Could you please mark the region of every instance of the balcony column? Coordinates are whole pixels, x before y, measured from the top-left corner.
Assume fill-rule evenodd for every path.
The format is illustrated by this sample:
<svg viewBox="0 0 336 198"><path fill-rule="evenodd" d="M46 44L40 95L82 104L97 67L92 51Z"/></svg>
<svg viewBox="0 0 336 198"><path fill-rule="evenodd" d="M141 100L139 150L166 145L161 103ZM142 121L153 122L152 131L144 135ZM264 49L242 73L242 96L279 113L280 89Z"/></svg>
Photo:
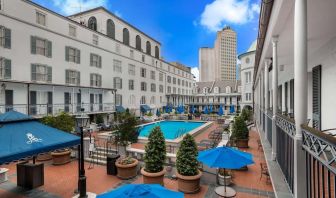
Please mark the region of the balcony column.
<svg viewBox="0 0 336 198"><path fill-rule="evenodd" d="M294 139L294 198L301 198L306 197L306 165L305 154L302 148L302 135L301 124L306 123L307 117L307 101L308 97L307 90L308 86L307 85L307 21L307 0L295 0L294 21L294 78L295 80L294 85L295 89L294 96L295 109L294 113L295 119L296 133Z"/></svg>
<svg viewBox="0 0 336 198"><path fill-rule="evenodd" d="M278 99L278 63L277 50L278 36L273 36L272 40L273 52L273 54L272 75L273 99L273 107L272 126L272 159L275 160L276 160L276 146L277 148L276 141L276 119Z"/></svg>
<svg viewBox="0 0 336 198"><path fill-rule="evenodd" d="M267 115L267 112L269 108L269 97L268 92L269 88L268 84L269 86L269 80L268 69L270 62L269 58L268 60L267 58L265 62L264 75L264 85L265 83L264 88L265 88L264 93L265 99L264 103L266 104L264 104L265 110L265 115ZM267 139L267 134L271 132L267 130L265 130L265 139ZM266 117L265 122L265 128L267 129L268 120Z"/></svg>

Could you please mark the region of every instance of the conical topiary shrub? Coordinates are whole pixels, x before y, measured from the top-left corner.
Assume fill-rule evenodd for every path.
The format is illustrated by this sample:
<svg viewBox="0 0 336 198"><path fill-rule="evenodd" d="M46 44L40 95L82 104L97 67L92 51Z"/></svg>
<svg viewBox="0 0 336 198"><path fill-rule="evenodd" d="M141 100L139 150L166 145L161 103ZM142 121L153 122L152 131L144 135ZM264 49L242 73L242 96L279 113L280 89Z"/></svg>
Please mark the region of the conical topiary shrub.
<svg viewBox="0 0 336 198"><path fill-rule="evenodd" d="M249 131L246 124L244 120L241 116L237 116L239 117L236 117L233 124L232 131L231 140L233 140L238 148L248 148Z"/></svg>
<svg viewBox="0 0 336 198"><path fill-rule="evenodd" d="M145 147L145 154L144 158L145 166L141 171L141 172L143 176L143 182L147 184L157 183L163 185L163 179L165 172L164 168L164 164L166 157L166 149L164 136L159 126L158 126L154 128L153 129L148 138L148 142Z"/></svg>
<svg viewBox="0 0 336 198"><path fill-rule="evenodd" d="M181 143L180 147L177 153L176 165L177 171L176 175L178 179L178 190L183 192L186 193L195 193L199 191L200 189L200 178L202 174L198 169L198 162L197 160L198 152L196 143L194 139L190 134L186 134L183 139Z"/></svg>

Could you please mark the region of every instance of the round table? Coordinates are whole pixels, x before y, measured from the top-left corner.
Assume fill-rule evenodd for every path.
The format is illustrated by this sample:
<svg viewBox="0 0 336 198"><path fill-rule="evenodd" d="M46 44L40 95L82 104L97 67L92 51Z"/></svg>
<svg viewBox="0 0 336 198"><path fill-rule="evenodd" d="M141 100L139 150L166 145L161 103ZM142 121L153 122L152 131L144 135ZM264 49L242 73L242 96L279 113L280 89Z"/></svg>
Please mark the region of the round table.
<svg viewBox="0 0 336 198"><path fill-rule="evenodd" d="M229 187L226 187L224 192L224 186L218 186L220 187L216 187L215 191L217 195L222 196L220 197L231 198L236 196L236 192L233 188Z"/></svg>

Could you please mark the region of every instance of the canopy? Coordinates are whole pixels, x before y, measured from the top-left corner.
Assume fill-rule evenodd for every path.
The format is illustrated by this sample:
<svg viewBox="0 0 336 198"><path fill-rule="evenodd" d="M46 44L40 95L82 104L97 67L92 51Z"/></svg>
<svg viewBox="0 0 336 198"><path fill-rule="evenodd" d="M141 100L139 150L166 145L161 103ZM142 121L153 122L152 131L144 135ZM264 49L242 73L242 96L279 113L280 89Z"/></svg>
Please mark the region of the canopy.
<svg viewBox="0 0 336 198"><path fill-rule="evenodd" d="M171 198L183 198L184 194L180 192L177 192L169 190L165 188L158 184L129 184L118 188L112 191L98 195L97 198L118 198L122 197L127 198Z"/></svg>
<svg viewBox="0 0 336 198"><path fill-rule="evenodd" d="M234 169L238 169L243 167L247 165L253 164L254 162L252 158L252 154L245 152L240 151L231 147L230 147L222 146L224 147L219 147L212 149L207 150L199 152L198 160L212 168L221 168Z"/></svg>
<svg viewBox="0 0 336 198"><path fill-rule="evenodd" d="M126 111L124 107L120 105L117 105L116 107L116 111L121 113Z"/></svg>
<svg viewBox="0 0 336 198"><path fill-rule="evenodd" d="M51 151L62 148L74 146L80 144L80 138L76 136L51 127L50 127L39 122L33 118L24 114L15 111L11 111L0 115L0 143L1 147L0 152L0 164L17 160L30 156L33 156L42 153Z"/></svg>
<svg viewBox="0 0 336 198"><path fill-rule="evenodd" d="M141 112L145 112L144 113L151 110L151 108L147 105L140 105L140 108Z"/></svg>

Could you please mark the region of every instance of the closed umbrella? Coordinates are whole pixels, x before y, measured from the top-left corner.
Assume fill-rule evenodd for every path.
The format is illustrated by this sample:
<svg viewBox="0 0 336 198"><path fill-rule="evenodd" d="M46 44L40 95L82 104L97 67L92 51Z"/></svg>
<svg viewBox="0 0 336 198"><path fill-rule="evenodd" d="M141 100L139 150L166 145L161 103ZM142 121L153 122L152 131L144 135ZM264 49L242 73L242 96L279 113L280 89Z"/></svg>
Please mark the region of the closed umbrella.
<svg viewBox="0 0 336 198"><path fill-rule="evenodd" d="M211 105L209 105L209 113L212 113L213 111L213 106Z"/></svg>
<svg viewBox="0 0 336 198"><path fill-rule="evenodd" d="M224 147L219 147L212 149L201 151L198 156L198 161L199 161L208 166L212 168L223 168L225 174L225 169L238 169L243 167L254 163L253 159L252 154L245 152L240 151L231 147L222 146ZM227 188L224 184L224 195L227 191ZM234 192L234 191L231 187L229 190ZM225 178L224 181L225 183Z"/></svg>
<svg viewBox="0 0 336 198"><path fill-rule="evenodd" d="M158 110L160 109L157 109L156 114L157 117L160 117L161 115L160 111Z"/></svg>
<svg viewBox="0 0 336 198"><path fill-rule="evenodd" d="M224 114L222 105L220 105L218 113L219 116L222 116Z"/></svg>
<svg viewBox="0 0 336 198"><path fill-rule="evenodd" d="M230 108L230 113L234 113L235 109L234 110L234 105L231 105Z"/></svg>
<svg viewBox="0 0 336 198"><path fill-rule="evenodd" d="M205 105L204 114L208 114L208 107L206 106Z"/></svg>
<svg viewBox="0 0 336 198"><path fill-rule="evenodd" d="M179 198L183 198L184 194L180 192L171 191L171 190L165 188L158 184L129 184L118 188L112 191L98 195L97 198L121 198L119 197L126 198L172 198L170 197Z"/></svg>

